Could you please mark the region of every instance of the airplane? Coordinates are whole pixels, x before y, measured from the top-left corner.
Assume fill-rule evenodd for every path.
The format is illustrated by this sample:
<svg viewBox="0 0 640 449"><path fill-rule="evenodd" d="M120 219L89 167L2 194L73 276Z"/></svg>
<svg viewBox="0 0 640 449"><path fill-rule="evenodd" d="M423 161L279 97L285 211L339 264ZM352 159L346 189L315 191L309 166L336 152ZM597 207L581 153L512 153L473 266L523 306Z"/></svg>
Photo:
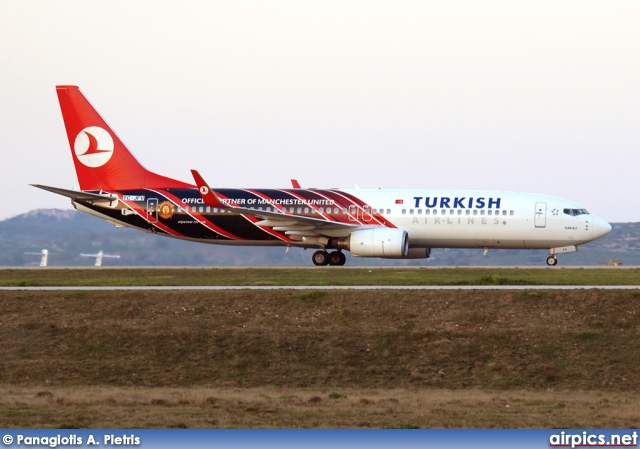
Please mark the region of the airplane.
<svg viewBox="0 0 640 449"><path fill-rule="evenodd" d="M99 267L102 266L103 258L120 258L120 255L114 255L104 254L102 250L101 250L97 253L93 254L89 254L81 253L80 256L83 257L91 257L96 259L95 264L95 266Z"/></svg>
<svg viewBox="0 0 640 449"><path fill-rule="evenodd" d="M48 261L49 251L46 249L44 249L40 252L25 252L26 255L38 255L42 256L40 261L39 266L44 267L48 266Z"/></svg>
<svg viewBox="0 0 640 449"><path fill-rule="evenodd" d="M80 189L71 190L37 184L33 186L70 198L74 208L106 220L119 227L126 226L165 236L205 243L250 246L280 246L313 249L312 263L319 266L340 266L346 264L345 250L353 256L392 259L427 259L433 248L480 248L486 252L492 249L548 249L547 264L552 267L558 263L557 255L577 251L579 246L604 236L611 231L611 225L573 201L546 195L492 190L371 189L303 189L295 178L291 180L292 188L248 189L211 188L197 170L191 170L195 183L184 182L151 172L142 166L76 86L61 85L56 88Z"/></svg>

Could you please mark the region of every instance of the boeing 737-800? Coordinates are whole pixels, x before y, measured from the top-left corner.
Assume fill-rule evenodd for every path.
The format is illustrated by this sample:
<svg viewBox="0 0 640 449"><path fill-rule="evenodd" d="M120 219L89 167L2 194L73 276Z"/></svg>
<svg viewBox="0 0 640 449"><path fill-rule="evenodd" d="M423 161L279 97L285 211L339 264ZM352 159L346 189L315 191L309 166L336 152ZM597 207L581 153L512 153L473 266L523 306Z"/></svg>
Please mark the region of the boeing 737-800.
<svg viewBox="0 0 640 449"><path fill-rule="evenodd" d="M429 258L432 248L529 249L548 249L547 265L557 265L557 254L576 251L579 246L606 235L612 229L608 222L591 214L579 204L560 198L537 194L482 190L390 190L304 189L293 179L291 189L211 189L198 172L192 169L195 185L147 171L134 157L76 86L57 86L57 92L80 188L76 191L41 185L35 186L70 198L75 209L104 219L118 226L127 226L166 236L214 244L299 247L316 249L311 259L315 265L345 265L345 250L353 256L398 259Z"/></svg>

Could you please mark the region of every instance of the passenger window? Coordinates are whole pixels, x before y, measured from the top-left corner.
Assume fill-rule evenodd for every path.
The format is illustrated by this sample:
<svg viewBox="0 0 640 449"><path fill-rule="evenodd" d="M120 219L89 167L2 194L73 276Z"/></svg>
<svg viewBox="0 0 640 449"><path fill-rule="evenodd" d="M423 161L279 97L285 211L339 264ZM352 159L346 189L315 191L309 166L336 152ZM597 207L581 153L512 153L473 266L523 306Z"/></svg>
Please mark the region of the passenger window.
<svg viewBox="0 0 640 449"><path fill-rule="evenodd" d="M387 209L387 213L386 211L387 215L389 215L391 214L391 210L389 209Z"/></svg>
<svg viewBox="0 0 640 449"><path fill-rule="evenodd" d="M512 216L514 216L514 212L512 209L510 212L511 217Z"/></svg>
<svg viewBox="0 0 640 449"><path fill-rule="evenodd" d="M402 214L405 215L406 215L407 212L406 209L402 209Z"/></svg>
<svg viewBox="0 0 640 449"><path fill-rule="evenodd" d="M462 210L459 209L458 211L458 215L462 215Z"/></svg>
<svg viewBox="0 0 640 449"><path fill-rule="evenodd" d="M452 208L450 211L450 215L454 215L454 211Z"/></svg>
<svg viewBox="0 0 640 449"><path fill-rule="evenodd" d="M410 209L409 213L411 214L409 215L413 215L414 213L414 209Z"/></svg>
<svg viewBox="0 0 640 449"><path fill-rule="evenodd" d="M478 215L478 210L473 210L473 215L475 215L473 216Z"/></svg>
<svg viewBox="0 0 640 449"><path fill-rule="evenodd" d="M487 213L490 217L492 215L492 211L490 210L489 209Z"/></svg>
<svg viewBox="0 0 640 449"><path fill-rule="evenodd" d="M471 211L467 209L465 214L468 215L472 214L471 213Z"/></svg>
<svg viewBox="0 0 640 449"><path fill-rule="evenodd" d="M426 209L428 210L425 210L425 215L430 215L430 211L431 213L430 209Z"/></svg>
<svg viewBox="0 0 640 449"><path fill-rule="evenodd" d="M418 209L417 212L418 215L421 215L422 213L422 209Z"/></svg>

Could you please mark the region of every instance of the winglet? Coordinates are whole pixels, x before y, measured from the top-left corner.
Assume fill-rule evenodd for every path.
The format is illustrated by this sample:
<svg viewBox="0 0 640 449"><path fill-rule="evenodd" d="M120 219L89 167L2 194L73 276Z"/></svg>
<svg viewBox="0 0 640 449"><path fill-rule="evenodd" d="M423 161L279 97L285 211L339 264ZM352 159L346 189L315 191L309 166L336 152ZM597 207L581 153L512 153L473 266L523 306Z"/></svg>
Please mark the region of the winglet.
<svg viewBox="0 0 640 449"><path fill-rule="evenodd" d="M296 179L291 179L291 181L293 188L298 189L302 188L301 187L299 183Z"/></svg>
<svg viewBox="0 0 640 449"><path fill-rule="evenodd" d="M211 207L222 208L230 207L224 204L210 188L206 182L202 177L196 170L192 169L191 172L193 176L200 193L206 205Z"/></svg>

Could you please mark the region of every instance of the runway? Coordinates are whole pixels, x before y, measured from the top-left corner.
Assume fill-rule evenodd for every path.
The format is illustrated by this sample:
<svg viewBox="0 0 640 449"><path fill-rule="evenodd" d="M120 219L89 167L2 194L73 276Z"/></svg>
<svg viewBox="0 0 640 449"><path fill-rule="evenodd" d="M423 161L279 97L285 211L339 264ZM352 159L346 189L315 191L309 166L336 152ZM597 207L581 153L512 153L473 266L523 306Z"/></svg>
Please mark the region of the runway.
<svg viewBox="0 0 640 449"><path fill-rule="evenodd" d="M273 290L321 290L325 291L340 290L369 290L373 291L386 290L463 290L467 291L472 290L585 290L589 289L610 290L633 290L640 289L640 285L510 285L502 285L500 286L64 286L0 287L0 291L155 291L168 291L172 290L183 291L195 290L199 291L252 290L264 291Z"/></svg>
<svg viewBox="0 0 640 449"><path fill-rule="evenodd" d="M280 266L266 265L228 266L224 265L216 266L139 266L117 265L95 267L91 265L79 266L49 266L45 267L35 266L1 266L0 270L81 270L85 269L96 270L142 270L147 269L170 270L254 270L258 269L287 270L320 270L324 269L343 270L361 270L365 269L372 270L444 270L467 269L488 269L509 270L513 269L560 270L631 270L640 268L638 265L622 265L618 266L596 265L581 265L548 267L545 263L536 265L520 265L506 266L490 265L460 266L455 265L403 266L381 266L357 265L334 267L329 266L317 267L310 265L284 265Z"/></svg>

